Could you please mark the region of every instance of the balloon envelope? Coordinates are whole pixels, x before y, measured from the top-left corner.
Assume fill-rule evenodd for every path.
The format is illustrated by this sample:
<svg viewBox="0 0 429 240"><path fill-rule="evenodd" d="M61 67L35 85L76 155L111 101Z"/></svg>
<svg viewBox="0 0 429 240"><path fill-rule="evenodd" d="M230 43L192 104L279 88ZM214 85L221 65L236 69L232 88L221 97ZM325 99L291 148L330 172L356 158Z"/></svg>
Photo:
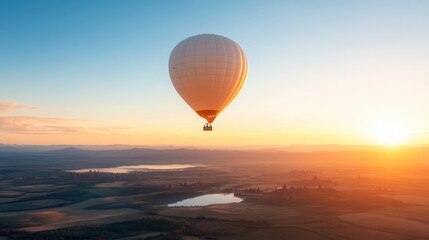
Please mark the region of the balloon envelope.
<svg viewBox="0 0 429 240"><path fill-rule="evenodd" d="M173 50L170 56L169 63L169 71L171 80L176 90L189 106L200 116L206 119L208 123L212 123L218 115L236 96L245 82L248 66L246 57L243 51L237 43L225 37L212 34L201 34L186 39L179 43Z"/></svg>

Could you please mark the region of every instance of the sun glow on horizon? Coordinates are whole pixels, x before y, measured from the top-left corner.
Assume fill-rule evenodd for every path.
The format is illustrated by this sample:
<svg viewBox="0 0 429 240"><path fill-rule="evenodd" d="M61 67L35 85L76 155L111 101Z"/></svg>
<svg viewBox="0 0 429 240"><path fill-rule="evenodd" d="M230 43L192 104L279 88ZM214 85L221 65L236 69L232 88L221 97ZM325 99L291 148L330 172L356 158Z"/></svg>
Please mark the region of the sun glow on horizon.
<svg viewBox="0 0 429 240"><path fill-rule="evenodd" d="M410 136L410 131L407 125L401 119L390 117L392 118L387 118L379 121L373 126L371 134L375 140L379 143L383 145L390 146L395 146L403 144L407 141Z"/></svg>

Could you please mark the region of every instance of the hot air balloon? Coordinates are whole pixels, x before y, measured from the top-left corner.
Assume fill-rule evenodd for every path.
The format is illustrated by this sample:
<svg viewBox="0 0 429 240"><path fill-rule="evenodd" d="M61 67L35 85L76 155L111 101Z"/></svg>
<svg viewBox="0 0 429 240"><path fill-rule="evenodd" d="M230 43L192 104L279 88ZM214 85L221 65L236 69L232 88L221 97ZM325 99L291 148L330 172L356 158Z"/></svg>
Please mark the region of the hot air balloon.
<svg viewBox="0 0 429 240"><path fill-rule="evenodd" d="M187 38L178 44L173 50L170 56L169 63L169 72L172 83L179 94L190 107L201 117L207 120L203 128L204 131L212 131L212 123L215 119L228 105L236 96L242 88L246 78L248 67L247 59L244 52L237 43L223 36L212 34L202 34Z"/></svg>

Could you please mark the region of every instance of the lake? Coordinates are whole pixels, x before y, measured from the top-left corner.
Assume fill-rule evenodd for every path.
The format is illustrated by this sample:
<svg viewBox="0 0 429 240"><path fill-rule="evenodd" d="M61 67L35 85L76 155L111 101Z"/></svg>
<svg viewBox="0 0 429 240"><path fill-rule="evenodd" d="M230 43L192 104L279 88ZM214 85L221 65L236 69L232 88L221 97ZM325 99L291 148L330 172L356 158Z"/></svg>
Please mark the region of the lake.
<svg viewBox="0 0 429 240"><path fill-rule="evenodd" d="M74 170L68 170L68 172L72 172L81 173L85 172L94 171L110 173L128 173L134 171L152 171L173 170L181 170L194 167L200 167L201 165L179 164L165 164L163 165L140 165L126 166L122 166L107 168L90 168Z"/></svg>
<svg viewBox="0 0 429 240"><path fill-rule="evenodd" d="M190 198L170 204L168 204L168 207L183 207L202 206L206 206L216 204L221 204L238 203L244 200L238 197L237 197L232 193L228 194L206 194L201 196Z"/></svg>

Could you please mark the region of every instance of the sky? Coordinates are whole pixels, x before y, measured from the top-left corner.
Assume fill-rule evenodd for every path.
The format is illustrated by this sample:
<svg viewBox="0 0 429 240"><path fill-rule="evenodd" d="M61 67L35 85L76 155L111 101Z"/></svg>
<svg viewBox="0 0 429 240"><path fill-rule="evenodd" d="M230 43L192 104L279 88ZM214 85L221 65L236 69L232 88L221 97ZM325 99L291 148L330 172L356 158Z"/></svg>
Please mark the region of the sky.
<svg viewBox="0 0 429 240"><path fill-rule="evenodd" d="M429 16L429 1L370 0L366 1L229 1L225 0L209 1L153 1L67 0L59 1L1 0L0 5L0 143L13 144L130 144L153 145L274 145L297 144L384 144L395 138L402 144L429 144ZM203 33L212 33L225 36L237 42L248 56L249 68L247 80L239 95L215 121L213 132L202 132L203 121L178 95L171 83L168 71L168 58L175 45L188 37Z"/></svg>

